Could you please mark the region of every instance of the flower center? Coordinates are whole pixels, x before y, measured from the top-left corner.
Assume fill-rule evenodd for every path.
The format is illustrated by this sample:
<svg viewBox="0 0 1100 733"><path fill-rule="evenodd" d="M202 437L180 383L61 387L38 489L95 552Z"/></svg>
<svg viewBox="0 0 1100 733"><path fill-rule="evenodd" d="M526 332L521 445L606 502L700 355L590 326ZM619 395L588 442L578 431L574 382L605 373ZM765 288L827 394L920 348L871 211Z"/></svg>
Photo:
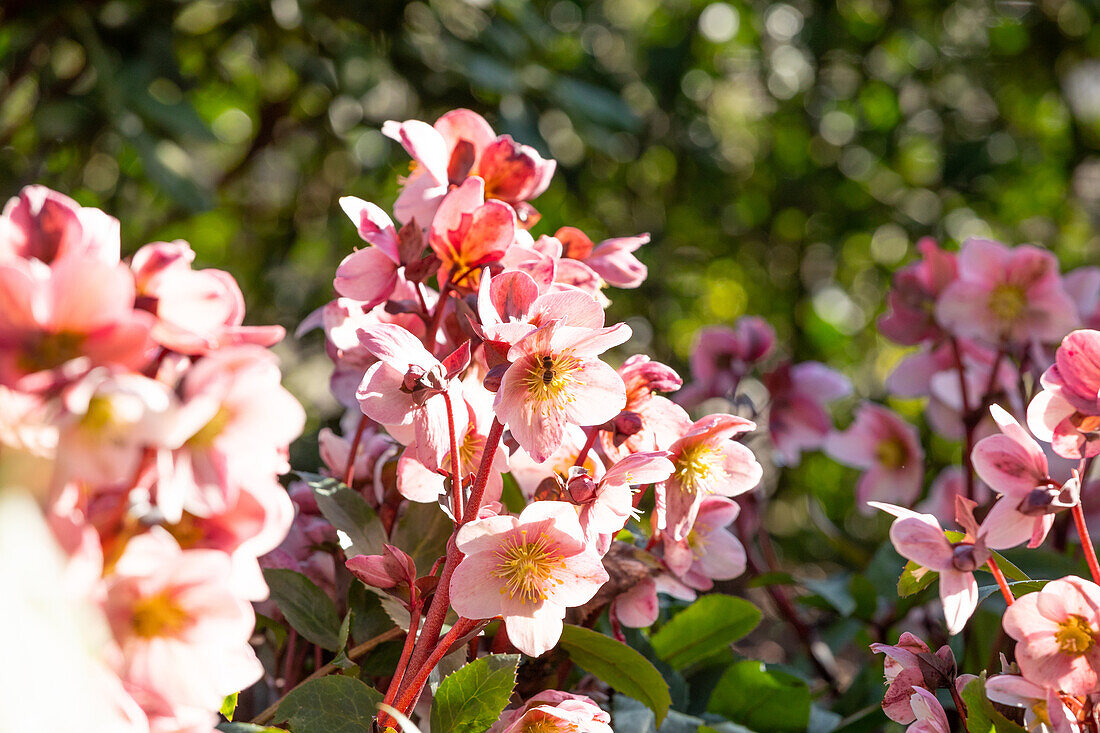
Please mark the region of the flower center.
<svg viewBox="0 0 1100 733"><path fill-rule="evenodd" d="M875 458L877 463L889 470L896 470L902 468L906 462L907 451L901 440L897 438L889 438L878 443L875 450Z"/></svg>
<svg viewBox="0 0 1100 733"><path fill-rule="evenodd" d="M561 407L573 401L572 388L578 381L572 376L579 366L579 361L567 352L556 355L544 355L535 357L528 369L525 381L531 399L537 403L551 402Z"/></svg>
<svg viewBox="0 0 1100 733"><path fill-rule="evenodd" d="M1051 721L1049 717L1048 709L1046 701L1042 700L1036 702L1030 707L1037 720L1047 726L1051 726Z"/></svg>
<svg viewBox="0 0 1100 733"><path fill-rule="evenodd" d="M94 433L98 433L116 424L116 415L110 398L97 394L90 399L86 412L80 423L82 427Z"/></svg>
<svg viewBox="0 0 1100 733"><path fill-rule="evenodd" d="M459 458L464 470L468 471L477 469L480 462L480 457L484 449L485 438L479 435L473 430L468 430L459 448Z"/></svg>
<svg viewBox="0 0 1100 733"><path fill-rule="evenodd" d="M989 296L988 305L989 310L994 317L1003 322L1010 322L1020 317L1026 308L1027 296L1023 288L1013 284L1003 283L994 287Z"/></svg>
<svg viewBox="0 0 1100 733"><path fill-rule="evenodd" d="M520 733L565 733L578 730L575 724L569 722L555 716L540 714L538 718L533 719L526 721Z"/></svg>
<svg viewBox="0 0 1100 733"><path fill-rule="evenodd" d="M42 334L19 358L20 365L28 372L35 372L54 368L82 355L82 349L85 338L84 334L68 333Z"/></svg>
<svg viewBox="0 0 1100 733"><path fill-rule="evenodd" d="M215 440L222 432L232 418L231 412L222 405L210 420L185 442L189 447L197 449L206 449L212 446Z"/></svg>
<svg viewBox="0 0 1100 733"><path fill-rule="evenodd" d="M1089 651L1095 643L1093 632L1086 619L1079 615L1073 614L1060 623L1055 636L1060 651L1065 654L1076 655L1082 655Z"/></svg>
<svg viewBox="0 0 1100 733"><path fill-rule="evenodd" d="M697 520L687 536L686 541L694 556L697 559L701 558L705 553L710 526L700 522Z"/></svg>
<svg viewBox="0 0 1100 733"><path fill-rule="evenodd" d="M675 462L675 474L684 488L690 491L697 491L701 485L717 473L715 449L705 444L696 444L684 448Z"/></svg>
<svg viewBox="0 0 1100 733"><path fill-rule="evenodd" d="M145 639L171 635L177 632L190 622L190 618L184 609L180 607L176 601L166 593L161 593L140 599L134 604L131 624L134 634Z"/></svg>
<svg viewBox="0 0 1100 733"><path fill-rule="evenodd" d="M519 530L519 536L508 538L496 552L497 564L492 575L504 581L501 594L507 593L513 599L518 596L522 603L538 603L547 597L548 585L561 583L553 577L554 570L563 569L565 565L559 553L555 550L546 534L541 532L533 541L527 538L527 530Z"/></svg>

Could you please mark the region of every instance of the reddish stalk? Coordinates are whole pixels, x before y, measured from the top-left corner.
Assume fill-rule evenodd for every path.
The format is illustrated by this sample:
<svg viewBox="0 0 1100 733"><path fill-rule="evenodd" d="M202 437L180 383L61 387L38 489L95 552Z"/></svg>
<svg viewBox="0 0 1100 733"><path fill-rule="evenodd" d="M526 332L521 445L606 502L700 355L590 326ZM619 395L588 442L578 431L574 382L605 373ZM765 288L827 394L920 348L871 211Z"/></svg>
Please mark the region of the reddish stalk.
<svg viewBox="0 0 1100 733"><path fill-rule="evenodd" d="M404 687L403 692L399 694L393 707L402 712L407 714L418 697L431 672L442 658L450 651L450 647L463 636L467 634L477 625L476 621L460 618L445 636L440 640L426 660L419 668L410 684Z"/></svg>
<svg viewBox="0 0 1100 733"><path fill-rule="evenodd" d="M1088 530L1080 501L1071 508L1071 510L1074 522L1083 547L1087 563L1089 567L1090 573L1094 582L1100 584L1100 564L1098 564L1096 552Z"/></svg>
<svg viewBox="0 0 1100 733"><path fill-rule="evenodd" d="M408 664L409 660L417 635L421 613L421 605L418 601L414 601L411 613L410 624L396 670L388 688L383 701L387 704L392 704L399 688Z"/></svg>
<svg viewBox="0 0 1100 733"><path fill-rule="evenodd" d="M463 522L462 480L457 438L452 401L449 392L445 391L442 394L445 404L450 442L451 486L451 495L452 513L456 526L460 526Z"/></svg>
<svg viewBox="0 0 1100 733"><path fill-rule="evenodd" d="M961 404L961 414L964 430L963 462L965 468L966 494L967 499L973 499L975 494L975 478L971 458L971 454L973 447L973 432L974 426L968 394L968 389L962 357L958 342L955 338L951 338L950 343L959 379Z"/></svg>
<svg viewBox="0 0 1100 733"><path fill-rule="evenodd" d="M344 477L344 485L351 487L354 476L354 466L356 457L361 439L367 425L368 419L365 414L360 417L357 428L350 446Z"/></svg>
<svg viewBox="0 0 1100 733"><path fill-rule="evenodd" d="M481 462L472 487L470 496L463 513L466 522L476 519L481 506L489 476L492 470L493 460L504 432L504 425L494 417L494 421L486 438Z"/></svg>
<svg viewBox="0 0 1100 733"><path fill-rule="evenodd" d="M1005 600L1007 605L1011 606L1014 602L1014 597L1001 570L993 558L991 556L987 562L989 568L997 583L1001 593Z"/></svg>
<svg viewBox="0 0 1100 733"><path fill-rule="evenodd" d="M599 426L591 426L585 428L586 436L586 441L579 452L573 464L575 466L582 466L584 463L589 453L593 447L599 433Z"/></svg>
<svg viewBox="0 0 1100 733"><path fill-rule="evenodd" d="M434 353L435 337L441 322L451 287L450 279L446 279L442 285L438 300L426 328L426 332L423 338L423 342L428 350Z"/></svg>

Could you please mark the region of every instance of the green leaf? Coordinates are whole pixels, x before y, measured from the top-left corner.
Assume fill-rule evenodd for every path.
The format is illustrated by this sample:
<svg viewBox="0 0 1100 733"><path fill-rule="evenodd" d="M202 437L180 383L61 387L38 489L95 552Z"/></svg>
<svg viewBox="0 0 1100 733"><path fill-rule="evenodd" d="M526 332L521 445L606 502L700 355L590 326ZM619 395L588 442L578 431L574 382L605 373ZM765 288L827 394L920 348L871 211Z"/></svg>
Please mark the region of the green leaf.
<svg viewBox="0 0 1100 733"><path fill-rule="evenodd" d="M414 503L410 502L395 528L391 543L407 552L414 560L419 572L427 573L438 558L445 556L447 542L455 528L453 522L436 503Z"/></svg>
<svg viewBox="0 0 1100 733"><path fill-rule="evenodd" d="M351 546L347 551L348 556L363 554L381 554L387 539L385 529L374 511L358 493L335 479L315 474L300 472L298 474L309 485L313 492L320 510L326 519L337 529L345 533L351 541Z"/></svg>
<svg viewBox="0 0 1100 733"><path fill-rule="evenodd" d="M232 721L237 705L239 692L235 692L225 697L219 711L228 721Z"/></svg>
<svg viewBox="0 0 1100 733"><path fill-rule="evenodd" d="M758 625L761 619L761 611L748 601L728 595L713 594L704 596L671 618L650 640L656 654L675 669L680 670L711 655L748 634Z"/></svg>
<svg viewBox="0 0 1100 733"><path fill-rule="evenodd" d="M938 573L922 567L912 561L908 561L904 567L897 584L898 597L904 598L915 594L925 589L938 579Z"/></svg>
<svg viewBox="0 0 1100 733"><path fill-rule="evenodd" d="M518 515L526 505L526 501L514 477L510 472L503 475L503 485L501 501L509 511Z"/></svg>
<svg viewBox="0 0 1100 733"><path fill-rule="evenodd" d="M444 679L436 691L431 711L431 730L436 731L445 731L457 733L482 733L498 720L510 697L515 686L519 655L490 655L476 660L462 667Z"/></svg>
<svg viewBox="0 0 1100 733"><path fill-rule="evenodd" d="M616 640L589 629L566 624L560 640L560 647L568 653L574 662L616 690L643 703L654 712L658 725L666 717L671 701L669 687L655 667L638 652Z"/></svg>
<svg viewBox="0 0 1100 733"><path fill-rule="evenodd" d="M986 673L983 671L980 677L969 682L962 691L961 696L967 708L966 727L970 733L1026 733L1025 729L1009 720L995 709L985 692Z"/></svg>
<svg viewBox="0 0 1100 733"><path fill-rule="evenodd" d="M383 699L382 694L355 678L342 675L331 675L306 682L294 689L281 701L274 716L275 721L286 721L295 733L362 733L370 728L376 713L377 706Z"/></svg>
<svg viewBox="0 0 1100 733"><path fill-rule="evenodd" d="M252 723L240 722L221 722L214 728L223 733L290 733L284 729L267 726L257 725Z"/></svg>
<svg viewBox="0 0 1100 733"><path fill-rule="evenodd" d="M304 575L288 569L265 569L263 573L271 592L271 596L291 626L307 640L331 651L339 651L341 622L333 602L324 592Z"/></svg>
<svg viewBox="0 0 1100 733"><path fill-rule="evenodd" d="M749 660L731 665L721 677L709 700L708 711L722 715L753 730L764 731L805 731L809 722L810 710L810 691L804 681L787 673L777 670L770 670L761 662Z"/></svg>

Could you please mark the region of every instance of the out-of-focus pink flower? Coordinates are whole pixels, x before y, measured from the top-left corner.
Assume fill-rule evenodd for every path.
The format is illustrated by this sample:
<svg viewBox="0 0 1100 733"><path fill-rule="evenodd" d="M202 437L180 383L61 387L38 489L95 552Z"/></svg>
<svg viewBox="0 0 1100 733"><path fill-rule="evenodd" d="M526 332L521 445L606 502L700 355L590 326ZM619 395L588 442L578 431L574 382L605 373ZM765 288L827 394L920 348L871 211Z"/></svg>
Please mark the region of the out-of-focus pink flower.
<svg viewBox="0 0 1100 733"><path fill-rule="evenodd" d="M1067 293L1075 303L1077 310L1081 317L1081 325L1090 329L1100 328L1100 267L1090 266L1084 266L1063 275L1063 285Z"/></svg>
<svg viewBox="0 0 1100 733"><path fill-rule="evenodd" d="M674 467L666 451L634 453L614 464L597 482L583 468L577 467L571 470L569 479L566 484L566 494L570 501L580 506L579 517L582 527L590 543L601 535L609 537L623 528L634 511L632 502L633 486L646 485L666 480L673 473Z"/></svg>
<svg viewBox="0 0 1100 733"><path fill-rule="evenodd" d="M818 362L809 361L796 364L785 363L763 378L769 394L768 428L777 457L783 465L797 465L803 451L819 450L834 425L825 404L851 394L851 385L848 379L838 372Z"/></svg>
<svg viewBox="0 0 1100 733"><path fill-rule="evenodd" d="M910 632L903 632L895 646L882 643L871 644L870 649L875 653L884 653L884 676L888 687L882 703L883 710L890 719L906 726L916 720L911 704L914 687L935 687L939 685L929 685L925 678L924 669L934 673L930 658L931 654L928 645ZM954 660L949 647L945 646L938 651L936 656L943 659L945 649L950 658L953 667ZM921 656L925 657L923 664Z"/></svg>
<svg viewBox="0 0 1100 733"><path fill-rule="evenodd" d="M343 260L337 269L334 286L340 295L364 302L364 309L370 309L388 299L392 294L398 282L398 269L401 264L397 231L387 214L375 205L355 197L347 196L340 198L340 206L356 226L360 237L372 246L354 251Z"/></svg>
<svg viewBox="0 0 1100 733"><path fill-rule="evenodd" d="M163 531L155 529L149 533L131 539L107 580L105 611L122 654L121 675L130 693L147 709L184 707L215 711L225 696L247 687L261 677L264 671L247 641L255 624L251 605L237 597L230 583L230 563L225 553L209 550L181 551L175 541Z"/></svg>
<svg viewBox="0 0 1100 733"><path fill-rule="evenodd" d="M1076 718L1059 697L1058 692L1055 688L1038 685L1021 676L1009 674L990 676L986 682L986 695L992 702L1024 709L1024 726L1029 732L1040 733L1073 733L1076 729Z"/></svg>
<svg viewBox="0 0 1100 733"><path fill-rule="evenodd" d="M611 421L612 430L601 431L600 444L605 454L612 460L619 460L632 453L643 451L665 450L690 428L691 420L685 409L655 392L671 392L680 388L682 381L677 373L668 366L652 360L646 355L639 354L629 357L618 371L625 384L627 400L624 410Z"/></svg>
<svg viewBox="0 0 1100 733"><path fill-rule="evenodd" d="M892 288L887 297L889 312L879 320L879 330L888 338L902 345L911 345L937 339L944 333L935 319L935 305L939 296L957 277L956 255L940 248L932 237L924 237L916 245L924 258L900 269L894 275Z"/></svg>
<svg viewBox="0 0 1100 733"><path fill-rule="evenodd" d="M117 264L120 258L120 226L118 220L95 208L83 207L69 197L40 185L23 187L18 196L8 201L0 218L0 262L13 258L36 259L48 265L68 255L89 256L110 265Z"/></svg>
<svg viewBox="0 0 1100 733"><path fill-rule="evenodd" d="M543 733L611 733L610 716L588 697L554 690L546 690L527 700L521 707L503 712L501 718L489 728L488 733L532 733L536 731Z"/></svg>
<svg viewBox="0 0 1100 733"><path fill-rule="evenodd" d="M923 473L923 454L916 428L885 407L865 401L858 409L855 420L845 431L832 433L825 442L824 451L835 460L864 471L856 486L857 503L864 512L869 501L889 500L903 504L911 504L920 495Z"/></svg>
<svg viewBox="0 0 1100 733"><path fill-rule="evenodd" d="M1047 583L1041 591L1022 596L1005 611L1003 625L1005 632L1017 641L1016 660L1024 677L1036 684L1058 689L1073 695L1086 695L1100 690L1100 647L1096 644L1100 629L1100 587L1074 575Z"/></svg>
<svg viewBox="0 0 1100 733"><path fill-rule="evenodd" d="M198 516L208 516L226 511L236 503L241 487L252 482L268 480L289 470L287 447L300 433L306 419L301 404L280 384L281 376L276 358L270 351L255 345L241 345L217 350L200 359L186 374L181 387L182 403L173 421L175 451L161 451L157 492L157 505L170 522L178 521L183 510Z"/></svg>
<svg viewBox="0 0 1100 733"><path fill-rule="evenodd" d="M749 448L731 439L736 435L756 429L754 423L741 417L725 414L715 414L697 420L684 435L669 447L675 469L671 477L657 486L655 509L658 529L670 533L673 540L679 541L687 538L704 499L711 495L731 497L750 491L758 484L762 476L762 468Z"/></svg>
<svg viewBox="0 0 1100 733"><path fill-rule="evenodd" d="M507 424L518 443L538 462L546 460L561 444L566 423L584 426L601 425L617 415L626 403L625 386L617 372L597 358L599 354L629 338L631 331L625 324L596 329L562 325L559 321L551 321L521 339L509 350L508 358L511 363L503 377L495 398L494 409L499 420Z"/></svg>
<svg viewBox="0 0 1100 733"><path fill-rule="evenodd" d="M647 269L633 253L639 248L651 240L648 234L604 240L597 245L582 231L574 227L563 227L558 229L554 236L563 244L563 257L583 262L594 271L609 285L620 288L638 288L647 276Z"/></svg>
<svg viewBox="0 0 1100 733"><path fill-rule="evenodd" d="M364 414L387 427L395 438L416 444L418 460L431 468L439 467L449 448L450 429L443 393L448 392L454 408L455 429L460 436L465 433L468 414L462 408L462 392L460 382L448 375L440 361L424 348L420 341L405 329L393 324L376 324L360 331L360 339L364 346L380 360L367 371L357 392L357 398Z"/></svg>
<svg viewBox="0 0 1100 733"><path fill-rule="evenodd" d="M678 580L669 573L662 571L652 576L644 578L616 597L613 608L615 615L622 624L630 628L648 628L655 623L659 615L660 606L658 596L658 592L689 603L697 598L695 591Z"/></svg>
<svg viewBox="0 0 1100 733"><path fill-rule="evenodd" d="M715 326L703 328L696 335L690 360L693 381L679 394L679 401L687 406L695 405L711 397L728 396L756 362L762 360L770 353L775 341L775 332L768 323L761 318L752 315L740 318L734 328Z"/></svg>
<svg viewBox="0 0 1100 733"><path fill-rule="evenodd" d="M922 567L939 573L939 590L949 634L959 633L976 608L978 601L978 586L972 572L986 563L990 555L982 536L971 537L969 532L964 540L953 544L948 541L941 526L933 515L919 513L903 507L872 501L871 506L887 512L897 517L890 529L890 538L894 547L901 556L916 563Z"/></svg>
<svg viewBox="0 0 1100 733"><path fill-rule="evenodd" d="M670 534L663 535L665 561L671 571L677 575L687 586L700 591L711 590L714 580L729 580L739 576L745 571L747 559L744 547L728 527L740 514L740 506L735 502L722 496L709 496L701 500L697 516L690 532L682 540L674 540Z"/></svg>
<svg viewBox="0 0 1100 733"><path fill-rule="evenodd" d="M915 687L909 702L914 715L915 722L906 729L906 733L951 733L951 728L945 712L941 704L933 693L920 687Z"/></svg>
<svg viewBox="0 0 1100 733"><path fill-rule="evenodd" d="M1027 407L1027 420L1032 433L1039 439L1050 443L1057 454L1067 458L1091 457L1100 453L1100 351L1100 331L1078 330L1066 336L1056 351L1055 364L1045 371L1041 379L1043 389Z"/></svg>
<svg viewBox="0 0 1100 733"><path fill-rule="evenodd" d="M1001 496L982 523L987 545L993 549L1012 548L1026 541L1031 549L1040 545L1053 525L1055 513L1076 503L1078 499L1075 481L1065 487L1055 484L1051 478L1046 456L1041 447L1004 408L994 405L989 410L1003 433L984 438L975 445L971 457L974 468L980 478Z"/></svg>
<svg viewBox="0 0 1100 733"><path fill-rule="evenodd" d="M1057 260L1052 253L1027 245L1010 248L998 242L980 239L968 239L963 245L958 256L958 278L943 291L936 308L936 318L951 333L966 338L978 338L995 345L1008 342L1018 344L1056 342L1078 324L1076 309L1063 287Z"/></svg>
<svg viewBox="0 0 1100 733"><path fill-rule="evenodd" d="M917 511L933 515L942 523L949 523L955 517L956 497L966 495L966 483L963 469L959 466L949 466L941 471L932 482L927 497L916 506ZM981 481L975 481L973 499L982 505L992 498L992 493L987 485Z"/></svg>
<svg viewBox="0 0 1100 733"><path fill-rule="evenodd" d="M497 200L485 200L484 183L479 177L472 177L445 197L431 223L429 244L440 261L438 276L440 282L449 281L453 287L466 290L477 290L480 267L501 259L514 238L516 225L514 210Z"/></svg>
<svg viewBox="0 0 1100 733"><path fill-rule="evenodd" d="M188 243L178 240L173 242L159 242L146 245L135 253L131 265L135 277L138 306L154 314L157 319L152 331L153 339L166 348L186 354L199 355L224 346L247 343L269 346L281 340L286 333L281 326L246 327L242 325L245 313L243 296L235 279L227 272L215 269L194 270L191 266L196 256Z"/></svg>
<svg viewBox="0 0 1100 733"><path fill-rule="evenodd" d="M150 336L153 319L149 313L133 310L135 288L131 272L122 264L110 264L91 254L75 254L56 260L51 268L36 260L12 260L0 265L0 383L30 391L48 388L55 381L50 372L64 371L70 379L95 365L114 366L135 370L144 364L153 345Z"/></svg>
<svg viewBox="0 0 1100 733"><path fill-rule="evenodd" d="M540 501L528 505L518 517L498 516L475 520L463 526L456 535L456 546L465 556L455 570L450 583L451 605L460 616L473 619L503 617L509 638L518 649L531 656L538 656L553 647L561 636L565 609L585 604L609 578L597 554L586 544L574 507L566 502Z"/></svg>

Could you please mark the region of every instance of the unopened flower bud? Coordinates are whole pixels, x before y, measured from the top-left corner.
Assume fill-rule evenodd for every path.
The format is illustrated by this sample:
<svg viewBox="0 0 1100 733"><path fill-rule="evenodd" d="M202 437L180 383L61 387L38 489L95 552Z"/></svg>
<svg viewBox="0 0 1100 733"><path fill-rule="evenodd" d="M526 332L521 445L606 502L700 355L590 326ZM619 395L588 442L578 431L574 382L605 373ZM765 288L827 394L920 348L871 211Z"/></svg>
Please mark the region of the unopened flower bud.
<svg viewBox="0 0 1100 733"><path fill-rule="evenodd" d="M961 543L953 546L952 565L953 568L961 572L970 572L975 570L984 563L984 559L980 559L977 551L974 545L967 543Z"/></svg>
<svg viewBox="0 0 1100 733"><path fill-rule="evenodd" d="M566 494L570 501L576 504L588 504L596 499L597 483L583 466L572 466L569 470L569 476L566 483Z"/></svg>

